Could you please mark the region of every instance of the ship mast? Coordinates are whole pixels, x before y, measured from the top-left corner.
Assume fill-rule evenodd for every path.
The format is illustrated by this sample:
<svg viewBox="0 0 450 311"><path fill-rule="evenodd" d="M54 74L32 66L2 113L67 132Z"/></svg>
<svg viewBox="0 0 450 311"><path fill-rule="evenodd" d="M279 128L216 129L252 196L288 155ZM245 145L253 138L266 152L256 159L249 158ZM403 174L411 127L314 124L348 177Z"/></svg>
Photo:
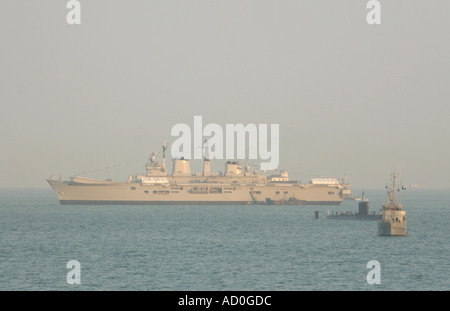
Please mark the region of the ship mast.
<svg viewBox="0 0 450 311"><path fill-rule="evenodd" d="M390 203L395 206L397 205L401 205L400 198L400 191L404 188L403 187L400 181L400 185L397 185L396 181L397 179L397 175L396 173L392 173L392 186L386 186L386 187L388 191L389 203ZM399 192L398 195L399 196L396 196L396 192Z"/></svg>
<svg viewBox="0 0 450 311"><path fill-rule="evenodd" d="M167 148L167 146L168 146L166 141L164 138L162 149L163 147L163 155L162 166L164 173L166 170L166 165L165 152Z"/></svg>
<svg viewBox="0 0 450 311"><path fill-rule="evenodd" d="M204 150L203 154L204 156L204 160L205 160L209 161L210 159L209 150L210 152L209 144L209 140L205 140L204 143L204 148L203 146Z"/></svg>
<svg viewBox="0 0 450 311"><path fill-rule="evenodd" d="M211 166L210 159L209 150L210 150L208 142L210 141L206 140L205 139L203 149L204 147L203 153L204 157L203 170L203 176L211 176L211 171L210 164Z"/></svg>
<svg viewBox="0 0 450 311"><path fill-rule="evenodd" d="M396 175L394 172L392 175L393 185L391 190L392 192L392 203L395 204L396 204L395 199L395 194L396 190L395 186L396 180Z"/></svg>
<svg viewBox="0 0 450 311"><path fill-rule="evenodd" d="M396 174L394 173L393 172L391 176L392 184L393 185L388 185L388 183L386 180L386 187L388 194L388 205L395 205L395 188Z"/></svg>

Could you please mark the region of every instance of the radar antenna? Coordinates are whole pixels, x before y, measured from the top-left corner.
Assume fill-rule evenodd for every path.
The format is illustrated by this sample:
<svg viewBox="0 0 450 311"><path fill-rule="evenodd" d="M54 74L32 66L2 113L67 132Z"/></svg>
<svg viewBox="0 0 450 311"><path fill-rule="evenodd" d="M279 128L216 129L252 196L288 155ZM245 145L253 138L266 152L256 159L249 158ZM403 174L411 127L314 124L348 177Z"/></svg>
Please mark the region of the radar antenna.
<svg viewBox="0 0 450 311"><path fill-rule="evenodd" d="M151 163L155 163L156 162L155 157L158 156L159 153L152 152L151 154L151 158L150 159Z"/></svg>

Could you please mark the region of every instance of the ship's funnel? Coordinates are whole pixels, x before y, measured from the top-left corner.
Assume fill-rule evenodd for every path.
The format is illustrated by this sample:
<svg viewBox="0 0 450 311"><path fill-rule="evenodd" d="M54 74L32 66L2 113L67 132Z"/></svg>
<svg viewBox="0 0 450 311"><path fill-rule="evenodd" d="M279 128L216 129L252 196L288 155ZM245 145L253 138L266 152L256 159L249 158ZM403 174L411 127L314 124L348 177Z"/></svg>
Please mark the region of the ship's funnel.
<svg viewBox="0 0 450 311"><path fill-rule="evenodd" d="M211 176L210 160L206 159L204 161L203 172L203 176Z"/></svg>
<svg viewBox="0 0 450 311"><path fill-rule="evenodd" d="M179 159L174 159L173 170L173 176L191 176L190 164L188 160L186 160L183 158Z"/></svg>

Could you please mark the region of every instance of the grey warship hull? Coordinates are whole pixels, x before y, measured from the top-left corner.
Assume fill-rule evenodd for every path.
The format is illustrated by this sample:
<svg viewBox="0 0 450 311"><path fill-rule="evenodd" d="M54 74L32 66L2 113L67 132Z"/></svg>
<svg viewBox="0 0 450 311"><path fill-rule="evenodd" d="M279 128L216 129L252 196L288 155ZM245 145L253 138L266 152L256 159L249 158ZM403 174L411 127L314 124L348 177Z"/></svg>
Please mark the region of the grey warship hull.
<svg viewBox="0 0 450 311"><path fill-rule="evenodd" d="M60 203L66 205L340 205L342 201L339 188L335 187L308 185L269 185L259 186L204 184L173 184L164 186L158 185L146 185L131 183L118 183L112 182L79 184L68 181L53 180L49 179L49 183L55 192Z"/></svg>
<svg viewBox="0 0 450 311"><path fill-rule="evenodd" d="M378 235L381 236L404 236L408 234L408 229L407 224L403 223L394 223L383 221L385 222L379 221L378 224Z"/></svg>

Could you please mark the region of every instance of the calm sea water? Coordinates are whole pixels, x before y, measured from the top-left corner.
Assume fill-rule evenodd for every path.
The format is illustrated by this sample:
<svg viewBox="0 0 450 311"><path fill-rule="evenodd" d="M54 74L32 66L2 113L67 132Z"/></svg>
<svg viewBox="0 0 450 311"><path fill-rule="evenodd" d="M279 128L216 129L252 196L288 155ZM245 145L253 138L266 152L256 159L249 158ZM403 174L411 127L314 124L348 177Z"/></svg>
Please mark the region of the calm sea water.
<svg viewBox="0 0 450 311"><path fill-rule="evenodd" d="M376 221L336 220L326 219L327 211L357 211L358 201L346 201L340 206L60 206L51 189L15 189L0 191L0 290L260 290L334 290L450 290L450 229L450 191L410 190L404 191L402 203L406 206L410 233L405 237L378 237ZM65 266L69 260L78 260L81 265L81 285L69 285L65 279L70 270ZM369 270L366 265L371 260L379 260L381 267L381 284L369 285L366 280ZM386 196L383 190L366 191L371 211L378 211ZM315 220L314 211L319 211L320 218Z"/></svg>

